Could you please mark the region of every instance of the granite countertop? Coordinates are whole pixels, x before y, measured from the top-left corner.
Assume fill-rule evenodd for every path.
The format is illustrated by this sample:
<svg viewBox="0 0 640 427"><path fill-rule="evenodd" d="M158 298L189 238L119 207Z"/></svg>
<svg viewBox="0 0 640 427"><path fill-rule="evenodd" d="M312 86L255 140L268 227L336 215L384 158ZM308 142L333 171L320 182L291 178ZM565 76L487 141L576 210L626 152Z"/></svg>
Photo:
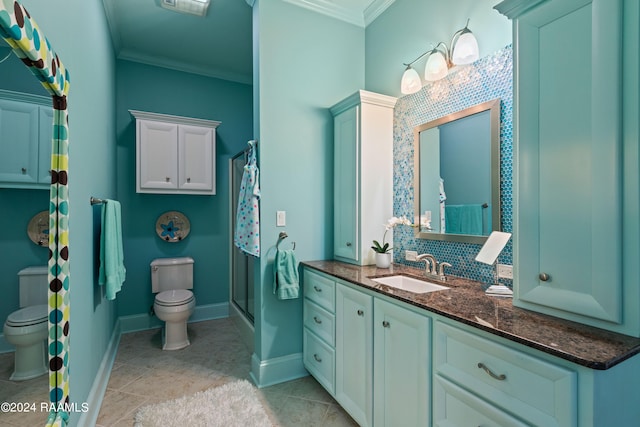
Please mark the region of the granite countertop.
<svg viewBox="0 0 640 427"><path fill-rule="evenodd" d="M544 352L593 369L604 370L608 369L640 352L640 339L519 308L513 306L511 298L492 297L485 295L479 282L447 275L447 283L441 283L451 289L421 294L418 294L393 288L373 281L370 277L377 277L401 274L423 278L422 270L393 263L390 268L380 269L373 266L359 266L331 260L302 262L303 265L399 300ZM439 283L430 278L430 282Z"/></svg>

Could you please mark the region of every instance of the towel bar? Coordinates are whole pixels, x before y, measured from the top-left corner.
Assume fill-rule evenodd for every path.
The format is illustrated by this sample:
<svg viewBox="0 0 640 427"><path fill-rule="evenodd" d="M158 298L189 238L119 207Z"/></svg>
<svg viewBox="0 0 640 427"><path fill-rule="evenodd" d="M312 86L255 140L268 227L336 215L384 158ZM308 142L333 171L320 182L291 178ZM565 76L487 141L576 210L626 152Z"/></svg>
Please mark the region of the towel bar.
<svg viewBox="0 0 640 427"><path fill-rule="evenodd" d="M93 197L90 197L90 204L92 205L101 204L105 203L105 200Z"/></svg>

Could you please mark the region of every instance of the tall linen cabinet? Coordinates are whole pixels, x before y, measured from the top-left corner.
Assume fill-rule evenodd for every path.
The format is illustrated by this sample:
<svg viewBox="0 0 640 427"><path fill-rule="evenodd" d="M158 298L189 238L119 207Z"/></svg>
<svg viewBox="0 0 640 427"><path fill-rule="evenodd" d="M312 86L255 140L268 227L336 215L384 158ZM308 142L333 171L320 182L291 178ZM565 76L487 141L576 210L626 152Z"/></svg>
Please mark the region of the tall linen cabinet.
<svg viewBox="0 0 640 427"><path fill-rule="evenodd" d="M392 217L393 207L393 111L397 98L360 90L332 107L330 111L334 117L334 259L360 265L375 264L375 255L371 247L373 239L381 242L385 231L384 224ZM386 242L392 243L392 236L390 231L386 237Z"/></svg>
<svg viewBox="0 0 640 427"><path fill-rule="evenodd" d="M637 0L505 0L495 8L513 20L514 74L514 305L629 335L640 336L640 231L638 215L640 205L638 133L639 101L639 39L640 7Z"/></svg>

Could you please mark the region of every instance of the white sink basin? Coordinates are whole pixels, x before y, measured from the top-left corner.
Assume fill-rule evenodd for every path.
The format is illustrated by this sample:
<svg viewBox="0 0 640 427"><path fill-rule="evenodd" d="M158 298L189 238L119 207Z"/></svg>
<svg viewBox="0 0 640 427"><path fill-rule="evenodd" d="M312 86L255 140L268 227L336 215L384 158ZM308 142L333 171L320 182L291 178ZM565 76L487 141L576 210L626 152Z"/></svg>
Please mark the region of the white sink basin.
<svg viewBox="0 0 640 427"><path fill-rule="evenodd" d="M396 275L394 276L389 276L376 278L372 278L373 281L395 288L415 293L424 293L449 289L448 287L402 275Z"/></svg>

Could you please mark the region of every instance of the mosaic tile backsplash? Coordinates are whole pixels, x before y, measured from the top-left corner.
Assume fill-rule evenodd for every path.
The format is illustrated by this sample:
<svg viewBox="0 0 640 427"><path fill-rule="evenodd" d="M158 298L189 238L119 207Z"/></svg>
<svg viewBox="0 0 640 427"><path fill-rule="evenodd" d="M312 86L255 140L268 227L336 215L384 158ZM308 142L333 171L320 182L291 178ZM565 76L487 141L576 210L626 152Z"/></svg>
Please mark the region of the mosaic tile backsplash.
<svg viewBox="0 0 640 427"><path fill-rule="evenodd" d="M414 217L414 127L475 105L495 99L501 99L500 125L501 179L501 225L503 231L512 232L513 218L512 201L513 111L512 74L512 46L507 47L468 66L452 68L446 78L426 85L417 93L400 98L395 106L394 117L394 216ZM422 268L424 263L404 260L404 251L409 250L433 254L438 260L452 263L447 273L489 284L494 281L494 267L474 261L482 245L420 239L416 239L412 228L400 225L394 229L394 262L415 267ZM512 243L510 242L498 259L499 263L512 265L513 256ZM510 281L501 279L501 283L510 285Z"/></svg>

